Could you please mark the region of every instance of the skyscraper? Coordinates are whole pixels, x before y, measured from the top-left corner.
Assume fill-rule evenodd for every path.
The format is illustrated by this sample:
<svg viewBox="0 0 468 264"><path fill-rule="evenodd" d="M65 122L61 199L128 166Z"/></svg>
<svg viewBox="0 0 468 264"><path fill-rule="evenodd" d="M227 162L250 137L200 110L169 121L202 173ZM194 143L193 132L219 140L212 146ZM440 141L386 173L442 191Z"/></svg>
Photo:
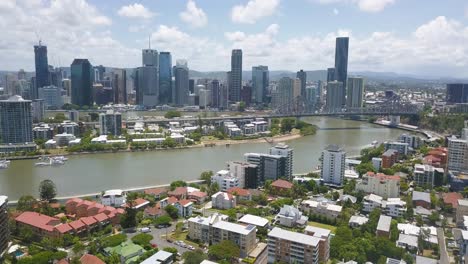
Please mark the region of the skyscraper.
<svg viewBox="0 0 468 264"><path fill-rule="evenodd" d="M294 80L293 87L293 99L294 99L301 96L301 80L298 78L294 78L296 79L292 79Z"/></svg>
<svg viewBox="0 0 468 264"><path fill-rule="evenodd" d="M127 104L127 94L126 83L127 85L126 76L126 70L124 69L114 69L112 73L112 84L114 99L114 104Z"/></svg>
<svg viewBox="0 0 468 264"><path fill-rule="evenodd" d="M335 76L334 80L341 82L342 82L343 86L343 90L344 90L342 94L343 97L342 102L343 106L345 104L346 86L347 77L348 59L349 38L347 37L340 37L336 38L335 61Z"/></svg>
<svg viewBox="0 0 468 264"><path fill-rule="evenodd" d="M241 101L240 100L240 94L242 86L242 50L240 49L234 49L233 51L232 49L231 62L231 79L229 85L229 100L235 102Z"/></svg>
<svg viewBox="0 0 468 264"><path fill-rule="evenodd" d="M32 120L31 101L25 100L20 96L15 95L6 100L0 101L0 139L2 144L23 144L27 142L33 142L32 125Z"/></svg>
<svg viewBox="0 0 468 264"><path fill-rule="evenodd" d="M326 105L326 110L329 112L338 112L342 110L343 104L344 93L343 84L342 82L334 81L327 83Z"/></svg>
<svg viewBox="0 0 468 264"><path fill-rule="evenodd" d="M211 103L212 107L217 108L221 107L220 106L221 96L221 90L220 83L219 81L215 79L214 81L213 79L209 85L209 86L212 92L212 98Z"/></svg>
<svg viewBox="0 0 468 264"><path fill-rule="evenodd" d="M303 70L302 69L296 73L296 78L300 79L301 89L301 96L305 96L306 95L306 91L307 73Z"/></svg>
<svg viewBox="0 0 468 264"><path fill-rule="evenodd" d="M172 81L172 58L170 52L160 52L159 57L159 104L168 104L172 103L173 92L171 83Z"/></svg>
<svg viewBox="0 0 468 264"><path fill-rule="evenodd" d="M342 186L344 178L345 167L346 153L343 149L336 145L329 145L322 151L321 162L321 178L323 182L328 185L338 186Z"/></svg>
<svg viewBox="0 0 468 264"><path fill-rule="evenodd" d="M100 134L103 135L109 135L119 136L121 135L122 127L122 121L121 114L112 110L108 110L106 113L102 113L99 115L100 129Z"/></svg>
<svg viewBox="0 0 468 264"><path fill-rule="evenodd" d="M279 80L278 85L276 88L276 90L272 95L272 107L275 108L281 107L289 103L290 103L293 98L294 79L288 77L284 77Z"/></svg>
<svg viewBox="0 0 468 264"><path fill-rule="evenodd" d="M282 175L288 179L292 179L293 171L293 149L291 148L287 145L283 143L280 143L275 146L270 148L269 153L271 155L278 155L285 158L285 175Z"/></svg>
<svg viewBox="0 0 468 264"><path fill-rule="evenodd" d="M350 77L348 78L347 87L347 99L346 104L347 108L360 108L363 106L364 88L364 78L360 77Z"/></svg>
<svg viewBox="0 0 468 264"><path fill-rule="evenodd" d="M452 84L447 84L446 96L446 100L447 104L464 103L468 103L468 84L458 83L450 83Z"/></svg>
<svg viewBox="0 0 468 264"><path fill-rule="evenodd" d="M88 59L75 59L71 65L71 86L72 94L71 103L80 106L89 106L89 107L93 105L93 82L94 76L93 68Z"/></svg>
<svg viewBox="0 0 468 264"><path fill-rule="evenodd" d="M189 91L189 71L186 60L177 60L176 65L174 68L175 82L175 104L181 106L185 105L187 102Z"/></svg>
<svg viewBox="0 0 468 264"><path fill-rule="evenodd" d="M327 82L330 82L335 80L335 68L328 68L327 71Z"/></svg>
<svg viewBox="0 0 468 264"><path fill-rule="evenodd" d="M145 66L153 66L158 67L158 51L153 49L143 49L142 52L142 65Z"/></svg>
<svg viewBox="0 0 468 264"><path fill-rule="evenodd" d="M267 89L268 91L269 81L269 75L268 66L264 66L261 65L252 67L252 85L253 83L252 92L252 101L255 103L259 104L266 103Z"/></svg>
<svg viewBox="0 0 468 264"><path fill-rule="evenodd" d="M63 90L56 86L50 85L52 86L48 86L40 87L38 92L39 94L39 99L40 99L44 100L45 106L46 108L51 109L59 109L63 106L63 102L61 92Z"/></svg>
<svg viewBox="0 0 468 264"><path fill-rule="evenodd" d="M47 50L47 46L42 45L41 41L39 41L39 45L35 45L34 47L35 57L35 66L36 80L36 84L34 87L34 89L31 94L31 98L33 99L37 99L38 97L38 88L51 85L50 84L49 73L48 63Z"/></svg>
<svg viewBox="0 0 468 264"><path fill-rule="evenodd" d="M137 68L135 75L136 101L137 104L147 107L156 107L159 103L159 78L158 74L159 70L159 65L158 54L157 50L149 49L144 49L142 52L142 60L143 66Z"/></svg>

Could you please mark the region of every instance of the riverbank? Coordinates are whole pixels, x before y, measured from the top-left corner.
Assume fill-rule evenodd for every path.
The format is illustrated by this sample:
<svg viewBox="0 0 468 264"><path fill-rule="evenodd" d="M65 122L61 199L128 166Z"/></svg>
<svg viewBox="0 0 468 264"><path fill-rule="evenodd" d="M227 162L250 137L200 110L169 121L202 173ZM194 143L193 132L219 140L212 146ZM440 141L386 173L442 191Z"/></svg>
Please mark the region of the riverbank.
<svg viewBox="0 0 468 264"><path fill-rule="evenodd" d="M205 146L218 146L240 144L245 144L266 143L270 143L270 144L288 141L298 139L302 137L304 137L299 133L291 133L293 134L280 135L272 137L265 137L253 139L234 140L230 139L226 140L208 140L201 142Z"/></svg>

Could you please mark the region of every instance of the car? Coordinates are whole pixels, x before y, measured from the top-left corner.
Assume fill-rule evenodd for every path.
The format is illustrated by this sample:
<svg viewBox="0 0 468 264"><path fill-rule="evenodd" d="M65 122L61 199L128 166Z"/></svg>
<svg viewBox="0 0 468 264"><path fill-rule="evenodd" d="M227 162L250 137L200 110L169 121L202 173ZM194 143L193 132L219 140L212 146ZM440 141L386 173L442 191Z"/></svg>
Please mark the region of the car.
<svg viewBox="0 0 468 264"><path fill-rule="evenodd" d="M147 227L144 227L140 229L140 232L144 233L148 233L151 232L151 228Z"/></svg>
<svg viewBox="0 0 468 264"><path fill-rule="evenodd" d="M157 248L158 247L157 244L151 244L152 249L153 248Z"/></svg>
<svg viewBox="0 0 468 264"><path fill-rule="evenodd" d="M193 246L189 245L187 248L190 250L194 250L195 248Z"/></svg>

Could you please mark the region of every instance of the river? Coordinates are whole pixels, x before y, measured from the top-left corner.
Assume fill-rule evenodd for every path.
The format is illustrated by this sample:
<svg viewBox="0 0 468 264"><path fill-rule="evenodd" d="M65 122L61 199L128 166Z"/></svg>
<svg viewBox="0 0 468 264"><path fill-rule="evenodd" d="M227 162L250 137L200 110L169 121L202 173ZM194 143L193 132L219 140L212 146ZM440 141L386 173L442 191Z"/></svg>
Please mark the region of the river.
<svg viewBox="0 0 468 264"><path fill-rule="evenodd" d="M123 189L157 185L169 183L175 180L192 180L197 179L202 171L209 170L217 171L225 168L226 162L232 160L243 160L243 154L247 152L268 152L269 144L265 142L254 144L238 144L228 147L222 146L206 148L198 148L144 152L132 152L79 155L71 155L65 165L56 167L34 167L35 160L24 160L12 161L8 169L0 170L0 195L7 195L10 200L17 200L20 196L29 194L37 196L39 183L45 179L51 179L57 186L58 196L68 196L100 192L108 189L119 188ZM302 120L318 125L319 129L316 135L304 137L287 142L294 150L294 173L302 173L311 171L318 165L321 152L328 144L338 144L345 148L349 156L359 154L360 149L374 140L381 142L398 137L404 131L379 126L364 122L344 120L324 117L310 117Z"/></svg>

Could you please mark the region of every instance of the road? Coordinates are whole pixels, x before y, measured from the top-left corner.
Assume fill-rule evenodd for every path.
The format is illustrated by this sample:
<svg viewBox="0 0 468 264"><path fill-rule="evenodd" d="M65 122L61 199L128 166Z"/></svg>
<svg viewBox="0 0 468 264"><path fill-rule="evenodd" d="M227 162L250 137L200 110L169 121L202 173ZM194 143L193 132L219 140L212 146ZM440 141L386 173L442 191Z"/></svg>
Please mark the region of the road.
<svg viewBox="0 0 468 264"><path fill-rule="evenodd" d="M169 243L165 238L166 237L161 237L166 235L166 228L162 228L160 229L153 227L151 227L151 232L150 232L146 234L150 234L153 236L153 240L151 240L151 243L157 245L158 249L162 249L166 247L173 247L177 249L180 254L182 254L187 251L189 250L187 249L179 246L173 243ZM142 232L138 231L134 233L127 233L128 238L130 239L134 236L141 233ZM175 223L173 225L167 228L167 234L170 234L175 227Z"/></svg>
<svg viewBox="0 0 468 264"><path fill-rule="evenodd" d="M440 255L440 259L439 263L442 264L450 264L450 259L446 248L445 237L444 231L443 228L437 228L437 234L439 247Z"/></svg>

